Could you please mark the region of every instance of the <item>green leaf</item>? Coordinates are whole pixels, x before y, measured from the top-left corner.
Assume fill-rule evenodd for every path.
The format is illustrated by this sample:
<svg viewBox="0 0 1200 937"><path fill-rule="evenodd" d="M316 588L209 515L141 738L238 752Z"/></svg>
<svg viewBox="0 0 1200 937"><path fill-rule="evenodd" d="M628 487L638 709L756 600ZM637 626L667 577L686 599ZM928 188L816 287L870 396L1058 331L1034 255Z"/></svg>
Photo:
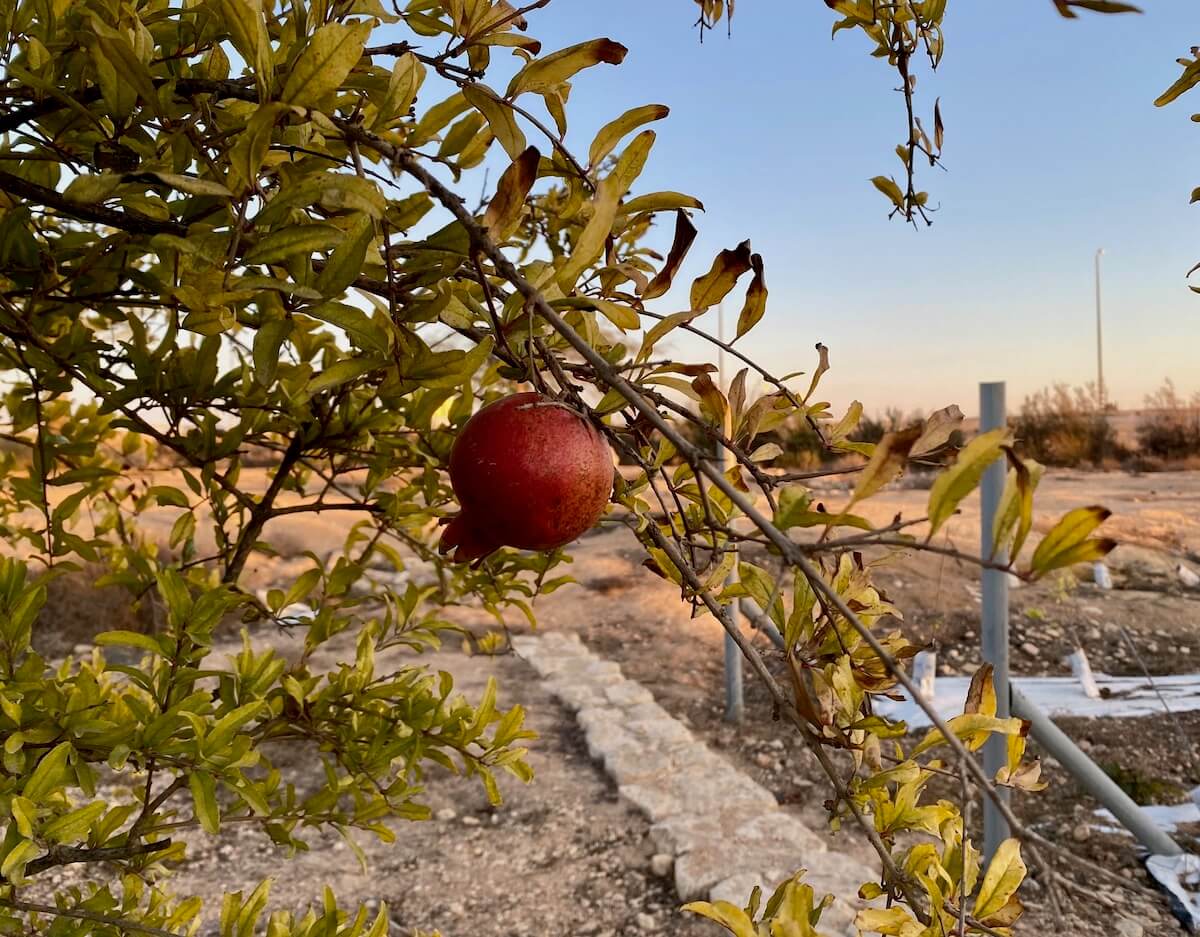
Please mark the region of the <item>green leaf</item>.
<svg viewBox="0 0 1200 937"><path fill-rule="evenodd" d="M196 769L190 772L188 777L189 785L192 795L195 816L203 830L210 834L218 834L220 826L220 813L216 795L216 781L211 773Z"/></svg>
<svg viewBox="0 0 1200 937"><path fill-rule="evenodd" d="M366 22L349 25L329 23L320 27L292 67L280 96L284 103L304 107L316 107L325 96L339 89L361 57L364 45L372 30L371 24Z"/></svg>
<svg viewBox="0 0 1200 937"><path fill-rule="evenodd" d="M947 519L952 516L963 499L977 487L986 469L1002 454L1004 446L1011 444L1010 431L1002 427L979 435L962 450L953 465L938 476L931 489L928 509L931 538Z"/></svg>
<svg viewBox="0 0 1200 937"><path fill-rule="evenodd" d="M738 319L735 340L745 334L759 322L765 313L768 293L763 272L763 263L761 255L756 253L751 256L751 267L755 275L747 291L745 302Z"/></svg>
<svg viewBox="0 0 1200 937"><path fill-rule="evenodd" d="M750 244L748 240L740 243L736 248L722 250L715 259L708 273L696 279L691 287L690 302L692 310L701 312L720 302L733 288L741 275L750 270L752 265Z"/></svg>
<svg viewBox="0 0 1200 937"><path fill-rule="evenodd" d="M372 219L368 217L359 217L344 239L335 249L323 266L314 284L314 288L324 296L331 298L342 294L362 273L367 251L375 236L375 228Z"/></svg>
<svg viewBox="0 0 1200 937"><path fill-rule="evenodd" d="M600 38L581 43L532 61L519 71L511 80L505 96L511 98L526 92L548 92L569 80L580 71L600 63L621 64L627 52L626 47L609 39Z"/></svg>
<svg viewBox="0 0 1200 937"><path fill-rule="evenodd" d="M163 656L163 649L155 638L149 635L127 630L113 630L97 634L94 639L94 643L99 646L127 646L136 647L157 656ZM189 512L188 516L192 516Z"/></svg>
<svg viewBox="0 0 1200 937"><path fill-rule="evenodd" d="M386 366L386 361L377 355L368 355L340 360L321 371L310 380L306 388L309 394L314 394L337 387L379 368Z"/></svg>
<svg viewBox="0 0 1200 937"><path fill-rule="evenodd" d="M62 844L81 841L86 838L92 824L104 814L107 808L104 802L96 801L75 809L45 825L40 834L49 841Z"/></svg>
<svg viewBox="0 0 1200 937"><path fill-rule="evenodd" d="M210 756L220 752L231 743L242 727L252 720L267 703L262 700L257 700L240 706L214 723L204 740L203 749L205 754Z"/></svg>
<svg viewBox="0 0 1200 937"><path fill-rule="evenodd" d="M36 843L26 838L20 842L9 851L0 865L0 874L8 883L21 884L25 881L24 872L25 866L37 856L40 850Z"/></svg>
<svg viewBox="0 0 1200 937"><path fill-rule="evenodd" d="M1001 843L988 866L974 903L972 914L976 919L985 920L1005 906L1020 885L1026 873L1026 867L1020 855L1020 844L1016 839L1010 838Z"/></svg>
<svg viewBox="0 0 1200 937"><path fill-rule="evenodd" d="M326 250L340 244L345 238L344 232L331 224L299 224L269 233L245 254L242 260L247 264L267 264L281 262L298 255L309 256L314 252Z"/></svg>
<svg viewBox="0 0 1200 937"><path fill-rule="evenodd" d="M276 123L286 107L278 102L268 102L255 108L242 132L238 135L229 155L230 163L244 190L252 189L267 155Z"/></svg>
<svg viewBox="0 0 1200 937"><path fill-rule="evenodd" d="M644 105L630 110L602 127L594 139L589 152L589 164L593 169L599 166L603 159L610 154L625 135L642 125L665 118L669 113L669 108L664 105Z"/></svg>
<svg viewBox="0 0 1200 937"><path fill-rule="evenodd" d="M65 741L60 743L48 752L38 763L22 788L22 795L35 803L41 803L57 788L63 785L66 780L68 759L73 749L71 743Z"/></svg>
<svg viewBox="0 0 1200 937"><path fill-rule="evenodd" d="M259 327L255 335L252 348L252 355L255 367L255 376L263 386L270 385L274 380L281 354L283 344L291 334L294 327L293 321L288 318L269 320Z"/></svg>

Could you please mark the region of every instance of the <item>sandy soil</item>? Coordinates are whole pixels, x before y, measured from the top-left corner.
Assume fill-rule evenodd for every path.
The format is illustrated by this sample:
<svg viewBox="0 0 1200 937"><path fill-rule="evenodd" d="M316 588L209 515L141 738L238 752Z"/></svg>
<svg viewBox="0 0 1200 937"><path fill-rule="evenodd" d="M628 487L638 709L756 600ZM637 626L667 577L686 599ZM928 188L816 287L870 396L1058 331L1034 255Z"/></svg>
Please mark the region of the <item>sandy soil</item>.
<svg viewBox="0 0 1200 937"><path fill-rule="evenodd" d="M367 845L372 871L360 873L350 852L335 841L314 838L312 851L282 866L272 849L249 832L198 843L176 886L210 896L267 874L279 874L275 900L293 907L320 896L320 883L331 879L342 897L387 901L399 933L436 926L451 935L634 934L651 930L672 935L716 934L713 926L678 915L668 883L649 873L645 821L616 801L614 788L588 760L572 721L534 682L531 670L518 659L474 659L450 650L430 663L451 670L470 695L491 671L498 675L504 700L525 704L541 737L532 747L538 777L531 786L505 785L506 806L493 812L475 784L433 772L428 779L430 804L454 812L455 818L402 826L396 846ZM1110 558L1117 589L1105 593L1088 582L1054 581L1014 590L1012 598L1013 669L1022 673L1069 673L1061 658L1079 642L1088 650L1094 669L1123 674L1200 670L1200 593L1183 588L1174 570L1181 561L1200 572L1200 472L1147 475L1053 473L1040 490L1038 530L1048 529L1052 517L1081 504L1101 503L1113 508L1112 533L1126 541ZM624 530L607 527L581 540L571 572L579 582L536 603L542 629L575 630L594 651L619 661L627 675L644 683L667 708L803 816L814 829L824 829L825 788L816 766L772 715L765 694L747 675L747 721L737 728L723 722L722 633L711 619L692 620L673 587L641 570L639 547ZM938 647L943 671L968 672L978 663L978 570L926 555L895 560L878 573L913 636ZM1200 781L1196 744L1200 718L1067 722L1063 725L1102 761L1140 777L1158 796L1175 797ZM1051 763L1049 792L1017 800L1026 821L1075 852L1142 881L1131 841L1086 830L1092 803ZM1093 934L1119 914L1142 920L1147 934L1179 934L1162 903L1096 887L1094 901L1063 893L1069 918L1055 923L1043 888L1035 881L1028 891L1032 911L1017 933ZM338 542L347 518L327 514L284 520L267 535L297 554L310 546ZM929 494L915 487L890 490L871 504L871 517L886 522L897 512L919 517ZM946 543L968 550L977 544L978 507L973 501L947 526ZM251 577L264 584L279 574L287 559L255 559ZM477 610L459 607L450 614L480 632L492 622ZM849 831L837 834L835 848L866 855L866 845ZM173 512L160 510L146 519L147 529L169 528ZM826 493L831 510L844 503L845 492Z"/></svg>

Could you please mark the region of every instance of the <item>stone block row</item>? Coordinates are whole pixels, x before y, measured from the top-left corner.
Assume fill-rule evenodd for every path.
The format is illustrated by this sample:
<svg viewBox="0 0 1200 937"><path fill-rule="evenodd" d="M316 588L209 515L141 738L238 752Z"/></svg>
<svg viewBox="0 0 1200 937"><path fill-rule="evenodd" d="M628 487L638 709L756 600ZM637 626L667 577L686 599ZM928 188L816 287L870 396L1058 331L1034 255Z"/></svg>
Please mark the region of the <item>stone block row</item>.
<svg viewBox="0 0 1200 937"><path fill-rule="evenodd" d="M715 753L657 703L646 687L624 677L618 665L594 655L575 634L551 632L513 638L514 650L538 671L549 691L575 714L591 758L601 763L623 799L639 809L652 823L650 835L659 856L673 859L674 885L679 898L686 901L705 898L743 905L755 885L761 886L767 898L778 883L802 867L818 895L833 893L837 901L822 917L821 929L829 934L856 933L850 922L859 903L856 895L859 885L875 877L875 872L851 857L829 851L824 841L794 816L780 809L774 795Z"/></svg>

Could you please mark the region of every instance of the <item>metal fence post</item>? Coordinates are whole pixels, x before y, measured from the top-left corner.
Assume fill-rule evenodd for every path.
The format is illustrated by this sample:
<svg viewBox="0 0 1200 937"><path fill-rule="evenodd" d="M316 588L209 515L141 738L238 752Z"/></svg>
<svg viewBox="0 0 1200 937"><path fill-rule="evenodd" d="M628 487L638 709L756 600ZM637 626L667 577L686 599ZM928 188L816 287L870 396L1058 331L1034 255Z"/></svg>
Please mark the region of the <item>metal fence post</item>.
<svg viewBox="0 0 1200 937"><path fill-rule="evenodd" d="M1001 570L983 569L982 574L982 655L985 662L993 665L998 717L1007 718L1010 714L1009 673L1009 603L1007 574ZM1006 480L1006 462L1002 458L986 470L981 484L981 554L985 559L992 554L993 522ZM983 433L1006 425L1005 383L997 382L980 384L980 416L979 431ZM984 798L984 857L989 861L999 846L1010 834L1008 826L996 805L989 798ZM984 768L991 778L1007 762L1006 737L996 735L986 743L983 753ZM996 554L995 560L1003 564L1007 559L1006 554ZM1002 788L998 792L1006 801L1009 797L1009 790Z"/></svg>
<svg viewBox="0 0 1200 937"><path fill-rule="evenodd" d="M741 723L744 712L743 668L741 650L730 634L724 633L724 669L726 698L725 721L733 723ZM725 380L725 367L724 348L719 351L718 366L718 381L723 393L728 393L728 386ZM740 602L735 601L725 606L735 626L740 626ZM718 464L723 472L727 467L729 454L719 441L716 445ZM724 342L724 303L718 305L718 333L720 340ZM726 582L737 582L736 568ZM736 547L731 544L730 548L736 551Z"/></svg>
<svg viewBox="0 0 1200 937"><path fill-rule="evenodd" d="M726 702L724 719L729 723L738 723L742 722L744 711L744 700L742 652L729 632L724 634L724 669ZM740 626L740 603L736 600L725 606L735 626ZM719 462L723 471L728 457L723 446L717 443ZM729 582L735 582L737 578L736 571L730 573Z"/></svg>

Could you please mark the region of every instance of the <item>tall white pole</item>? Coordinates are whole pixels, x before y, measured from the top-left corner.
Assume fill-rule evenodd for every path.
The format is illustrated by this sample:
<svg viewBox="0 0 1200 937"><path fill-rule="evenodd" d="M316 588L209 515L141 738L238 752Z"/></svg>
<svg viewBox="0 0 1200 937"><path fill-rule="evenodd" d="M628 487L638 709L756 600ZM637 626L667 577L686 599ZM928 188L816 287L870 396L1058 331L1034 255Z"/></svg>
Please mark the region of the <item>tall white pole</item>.
<svg viewBox="0 0 1200 937"><path fill-rule="evenodd" d="M1105 389L1103 371L1101 282L1101 267L1100 258L1104 252L1104 248L1098 248L1095 254L1095 295L1096 317L1097 365L1097 398L1100 409L1103 413L1105 406Z"/></svg>

